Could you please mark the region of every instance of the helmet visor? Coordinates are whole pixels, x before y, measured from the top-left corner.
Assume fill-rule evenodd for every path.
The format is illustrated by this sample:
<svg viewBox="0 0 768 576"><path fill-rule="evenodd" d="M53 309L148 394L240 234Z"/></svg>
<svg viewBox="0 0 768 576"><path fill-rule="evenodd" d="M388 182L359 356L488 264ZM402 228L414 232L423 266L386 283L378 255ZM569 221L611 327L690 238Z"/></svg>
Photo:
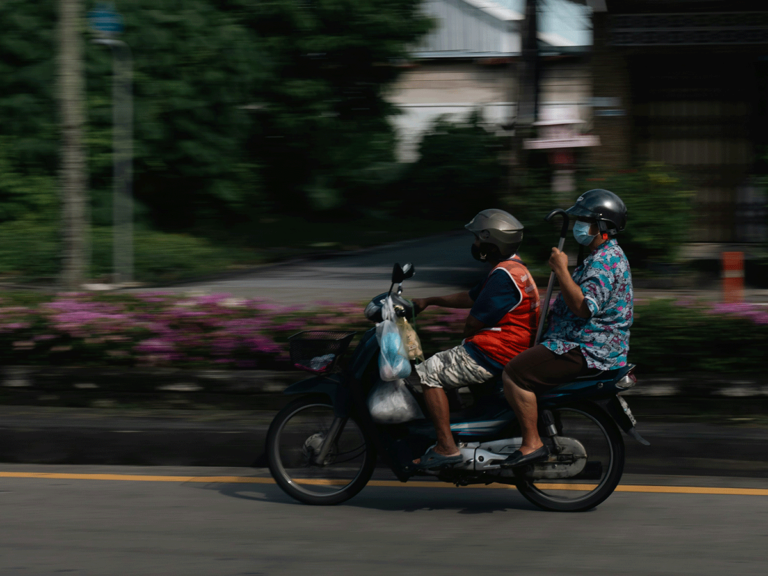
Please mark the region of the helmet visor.
<svg viewBox="0 0 768 576"><path fill-rule="evenodd" d="M577 217L578 218L585 218L594 220L598 217L595 213L582 205L576 204L575 205L565 210L568 215Z"/></svg>

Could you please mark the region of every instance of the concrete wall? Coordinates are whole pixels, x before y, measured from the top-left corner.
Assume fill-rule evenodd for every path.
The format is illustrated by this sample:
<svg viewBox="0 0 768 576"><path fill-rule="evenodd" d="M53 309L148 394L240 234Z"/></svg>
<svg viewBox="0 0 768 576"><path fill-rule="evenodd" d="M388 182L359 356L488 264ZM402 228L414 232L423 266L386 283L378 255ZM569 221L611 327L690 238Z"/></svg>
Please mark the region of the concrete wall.
<svg viewBox="0 0 768 576"><path fill-rule="evenodd" d="M465 118L475 109L481 109L489 128L501 130L501 126L510 122L515 117L516 85L516 72L513 64L487 65L480 61L424 61L402 75L400 79L390 92L389 100L401 109L403 113L393 119L398 133L399 144L397 152L398 160L404 162L415 162L418 157L418 145L423 134L439 116L448 114L451 119L458 121ZM541 80L541 105L581 105L582 119L589 120L589 109L583 106L589 99L591 89L589 70L586 62L573 59L544 62Z"/></svg>

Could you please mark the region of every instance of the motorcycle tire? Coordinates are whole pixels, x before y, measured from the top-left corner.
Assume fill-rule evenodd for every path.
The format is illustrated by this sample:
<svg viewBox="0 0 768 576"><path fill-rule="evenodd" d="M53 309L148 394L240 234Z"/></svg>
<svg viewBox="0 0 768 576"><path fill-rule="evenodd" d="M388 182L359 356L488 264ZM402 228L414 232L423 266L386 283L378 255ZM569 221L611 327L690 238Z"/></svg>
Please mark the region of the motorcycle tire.
<svg viewBox="0 0 768 576"><path fill-rule="evenodd" d="M561 408L581 413L592 419L603 431L606 439L610 446L611 468L596 489L579 499L560 499L546 493L538 488L533 481L526 478L524 469L515 471L517 478L517 489L527 500L541 508L550 511L575 512L593 509L604 501L612 494L622 477L625 460L625 449L622 436L616 424L609 414L596 405L585 403ZM557 412L558 408L552 411Z"/></svg>
<svg viewBox="0 0 768 576"><path fill-rule="evenodd" d="M364 444L363 460L358 473L350 483L340 488L336 491L325 494L313 494L288 474L281 461L280 450L281 441L286 424L297 414L304 410L311 409L327 409L333 412L333 403L325 396L305 396L297 399L290 403L277 414L270 426L266 441L266 448L269 469L278 486L287 494L293 498L303 503L313 505L336 505L352 498L364 488L370 479L374 471L377 458L376 452L372 442L361 426L356 422L354 417L350 417L349 421L353 422L362 437ZM314 471L321 474L322 468L317 467Z"/></svg>

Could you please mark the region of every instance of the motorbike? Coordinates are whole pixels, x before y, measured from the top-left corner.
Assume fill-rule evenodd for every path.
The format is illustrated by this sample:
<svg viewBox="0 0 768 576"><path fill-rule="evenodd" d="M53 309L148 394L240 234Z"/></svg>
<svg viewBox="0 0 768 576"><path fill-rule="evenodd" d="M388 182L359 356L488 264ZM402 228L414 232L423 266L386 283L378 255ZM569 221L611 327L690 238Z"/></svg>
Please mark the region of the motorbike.
<svg viewBox="0 0 768 576"><path fill-rule="evenodd" d="M363 334L344 367L338 362L356 333L309 331L291 337L291 356L296 366L316 374L288 387L283 394L297 396L276 415L269 429L265 447L270 471L278 486L292 498L310 505L332 505L342 503L359 493L371 479L379 457L402 483L424 474L457 486L498 483L513 486L531 503L550 511L582 511L596 507L612 494L622 476L626 453L621 432L648 446L636 430L636 420L621 393L637 384L633 364L587 376L549 390L538 398L540 434L550 453L547 460L514 469L502 469L499 464L522 445L519 423L503 394L501 377L467 389L458 402L452 402L451 428L464 461L440 470L423 470L413 463L436 441L434 426L426 419L422 394L412 393L422 409L420 416L407 422L385 423L374 421L368 406L369 393L380 381L378 343L374 326ZM402 296L403 282L414 275L414 266L394 264L390 291L375 296L364 310L368 320L380 323L383 300L391 295L397 315L412 319L417 315L412 303Z"/></svg>

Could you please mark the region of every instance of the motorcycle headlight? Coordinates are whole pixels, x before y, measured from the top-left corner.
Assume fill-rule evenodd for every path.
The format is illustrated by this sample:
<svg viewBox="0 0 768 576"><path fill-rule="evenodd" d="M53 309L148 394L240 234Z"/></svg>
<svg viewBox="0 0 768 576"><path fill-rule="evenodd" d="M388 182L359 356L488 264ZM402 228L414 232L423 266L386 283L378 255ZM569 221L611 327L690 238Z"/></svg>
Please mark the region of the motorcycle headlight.
<svg viewBox="0 0 768 576"><path fill-rule="evenodd" d="M382 318L381 314L382 308L381 303L374 300L372 300L366 307L364 311L365 316L369 321L376 322L381 322Z"/></svg>

